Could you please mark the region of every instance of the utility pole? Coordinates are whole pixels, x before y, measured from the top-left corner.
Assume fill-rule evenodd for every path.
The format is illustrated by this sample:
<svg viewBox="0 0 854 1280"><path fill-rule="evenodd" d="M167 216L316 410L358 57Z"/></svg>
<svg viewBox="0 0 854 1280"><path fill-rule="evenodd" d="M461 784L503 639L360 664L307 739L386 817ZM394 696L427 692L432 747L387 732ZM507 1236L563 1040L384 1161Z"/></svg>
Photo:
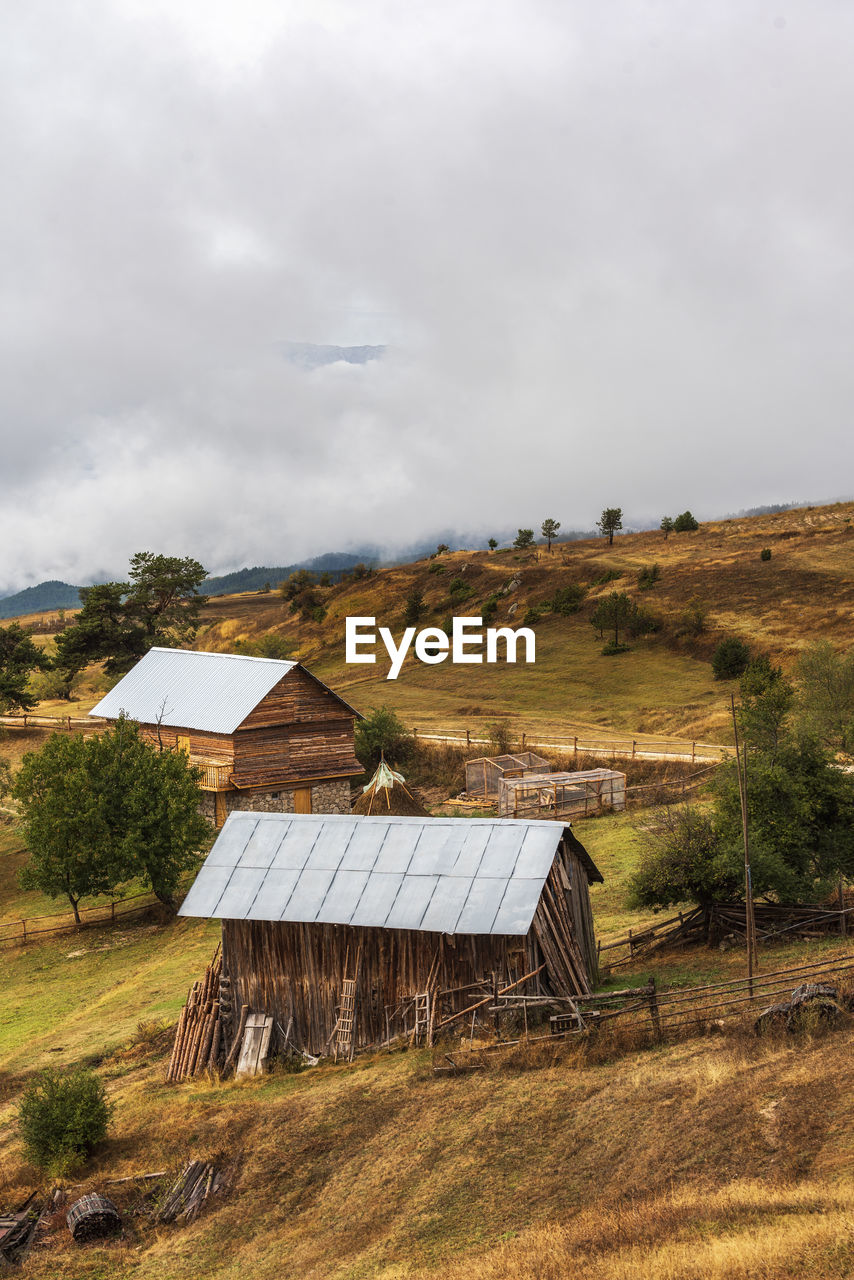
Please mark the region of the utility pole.
<svg viewBox="0 0 854 1280"><path fill-rule="evenodd" d="M731 706L735 739L737 770L742 817L742 825L744 856L746 921L746 936L748 956L748 971L749 993L752 1000L754 970L758 969L751 869L750 862L748 831L746 752L740 749L736 711L733 696L731 693Z"/></svg>

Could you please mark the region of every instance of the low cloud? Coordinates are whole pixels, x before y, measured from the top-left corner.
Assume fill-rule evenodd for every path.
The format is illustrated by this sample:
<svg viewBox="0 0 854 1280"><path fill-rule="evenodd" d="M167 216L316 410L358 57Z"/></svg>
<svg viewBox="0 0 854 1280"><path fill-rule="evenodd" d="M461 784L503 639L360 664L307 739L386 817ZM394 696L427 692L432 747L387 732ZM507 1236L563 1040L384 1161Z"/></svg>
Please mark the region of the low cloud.
<svg viewBox="0 0 854 1280"><path fill-rule="evenodd" d="M854 13L822 0L790 17L753 2L707 5L443 3L420 10L368 4L222 5L96 4L80 8L37 0L5 17L0 56L0 148L8 195L0 209L5 291L0 321L3 500L0 506L0 588L11 590L49 576L81 581L122 572L131 553L144 548L198 556L212 572L368 543L395 547L448 527L489 533L555 516L568 528L589 527L604 505L619 505L639 523L690 506L697 516L836 491L851 464L853 175L843 162L854 92L847 63ZM284 358L283 343L387 346L383 359L306 368Z"/></svg>

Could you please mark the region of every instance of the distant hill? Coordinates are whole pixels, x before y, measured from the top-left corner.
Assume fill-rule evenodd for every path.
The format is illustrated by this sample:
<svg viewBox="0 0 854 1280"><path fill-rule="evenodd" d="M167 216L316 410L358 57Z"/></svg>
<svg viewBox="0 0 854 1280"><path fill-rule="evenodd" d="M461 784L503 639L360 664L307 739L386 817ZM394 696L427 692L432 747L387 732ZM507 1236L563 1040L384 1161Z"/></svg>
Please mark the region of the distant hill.
<svg viewBox="0 0 854 1280"><path fill-rule="evenodd" d="M365 554L327 553L308 560L285 566L265 566L246 568L221 576L208 578L203 585L204 591L209 597L251 591L262 590L267 583L274 588L292 573L299 569L307 569L316 573L329 572L336 582L357 563L376 564L376 558Z"/></svg>
<svg viewBox="0 0 854 1280"><path fill-rule="evenodd" d="M296 342L285 342L280 345L280 349L288 362L305 369L313 369L338 362L344 362L352 364L363 364L382 358L386 350L385 345L342 346Z"/></svg>
<svg viewBox="0 0 854 1280"><path fill-rule="evenodd" d="M12 595L0 599L0 618L11 618L33 613L69 608L76 608L80 604L78 587L58 580L50 580L22 590Z"/></svg>

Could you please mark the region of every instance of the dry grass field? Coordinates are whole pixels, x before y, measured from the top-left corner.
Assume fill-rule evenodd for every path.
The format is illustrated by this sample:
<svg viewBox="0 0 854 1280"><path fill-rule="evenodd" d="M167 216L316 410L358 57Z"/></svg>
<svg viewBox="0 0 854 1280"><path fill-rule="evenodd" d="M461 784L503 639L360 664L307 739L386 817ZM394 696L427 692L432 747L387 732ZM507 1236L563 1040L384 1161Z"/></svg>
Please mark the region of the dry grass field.
<svg viewBox="0 0 854 1280"><path fill-rule="evenodd" d="M668 1047L623 1052L594 1063L579 1053L534 1070L512 1067L457 1079L435 1078L425 1052L364 1059L351 1068L322 1068L296 1075L276 1073L242 1085L197 1082L172 1088L162 1084L168 1035L157 1035L157 1024L111 1031L106 1051L98 1001L87 1020L82 1005L93 998L83 985L76 1006L57 1010L53 1039L70 1046L69 1057L95 1059L116 1107L112 1131L80 1176L74 1193L104 1188L127 1213L141 1197L139 1187L105 1181L155 1169L177 1170L190 1157L212 1157L228 1169L229 1189L190 1227L156 1227L145 1217L127 1216L123 1239L106 1245L74 1246L58 1214L44 1246L32 1253L23 1276L99 1280L107 1276L164 1280L279 1277L283 1268L312 1280L353 1280L364 1277L467 1280L556 1280L572 1273L612 1278L843 1277L854 1267L851 1161L854 1149L854 1072L850 1051L852 1028L796 1043L760 1041L741 1029ZM166 970L144 960L145 943L176 959L175 945L151 934L102 951L97 934L87 956L63 963L100 970L105 989L121 967L123 1006L146 1009L146 985L161 981ZM0 1202L14 1204L37 1183L36 1173L21 1162L10 1101L25 1076L20 1049L0 1053L6 1102L0 1108ZM55 950L42 949L40 968L51 983L64 960Z"/></svg>
<svg viewBox="0 0 854 1280"><path fill-rule="evenodd" d="M379 571L369 578L318 591L327 612L322 623L300 620L276 594L216 598L209 605L196 646L224 650L272 632L291 641L296 654L361 709L388 704L419 728L479 726L505 716L516 729L560 734L608 729L638 735L668 735L727 742L728 685L713 681L709 660L718 641L735 634L789 669L804 644L824 636L847 648L854 600L854 504L847 503L704 524L696 533L664 535L654 532L618 536L610 548L605 539L566 543L527 552L464 551ZM495 625L520 625L527 611L548 601L557 589L575 583L589 591L579 613L568 617L546 614L537 624L537 666L425 666L409 658L396 682L385 679L389 662L381 649L375 667L344 664L344 619L349 615L373 616L400 636L407 593L416 585L426 598L423 625L437 625L450 615L477 615L484 602L516 580L519 584L499 599ZM626 591L656 616L662 627L657 634L636 642L628 654L606 658L589 618L597 600L613 590ZM707 614L701 635L685 634L684 613L692 601L700 601ZM640 591L637 573L658 564L660 577L650 590ZM456 603L448 587L459 578L471 594ZM764 547L773 552L769 561L759 559Z"/></svg>

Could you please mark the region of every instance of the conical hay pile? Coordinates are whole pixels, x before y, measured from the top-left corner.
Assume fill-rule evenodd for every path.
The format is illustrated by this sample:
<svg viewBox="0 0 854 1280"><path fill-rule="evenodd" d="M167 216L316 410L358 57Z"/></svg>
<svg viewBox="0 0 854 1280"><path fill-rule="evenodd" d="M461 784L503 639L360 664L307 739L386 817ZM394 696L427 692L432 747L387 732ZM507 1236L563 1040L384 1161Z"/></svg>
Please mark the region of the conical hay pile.
<svg viewBox="0 0 854 1280"><path fill-rule="evenodd" d="M372 779L363 790L353 809L355 813L363 815L373 815L414 816L423 817L430 816L427 811L408 789L402 775L391 769L382 761Z"/></svg>

